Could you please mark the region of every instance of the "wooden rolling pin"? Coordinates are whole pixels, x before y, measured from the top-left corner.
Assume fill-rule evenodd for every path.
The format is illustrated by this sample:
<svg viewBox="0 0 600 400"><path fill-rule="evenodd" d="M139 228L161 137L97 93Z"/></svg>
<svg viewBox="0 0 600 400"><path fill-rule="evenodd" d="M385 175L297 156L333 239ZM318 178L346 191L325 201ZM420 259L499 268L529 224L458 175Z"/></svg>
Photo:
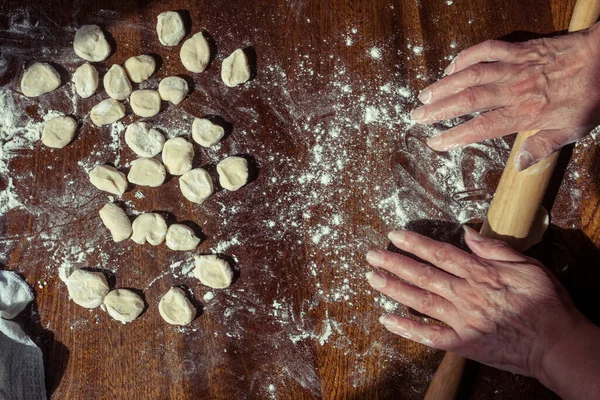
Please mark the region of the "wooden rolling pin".
<svg viewBox="0 0 600 400"><path fill-rule="evenodd" d="M482 234L488 237L503 240L519 251L525 251L525 243L556 165L559 156L559 152L539 162L525 171L517 172L515 168L515 158L521 143L527 138L539 131L527 131L518 134L488 212L486 220L481 230ZM425 400L452 400L456 398L460 384L466 360L457 354L448 352L444 357L431 383L425 396ZM569 33L591 27L598 19L600 15L600 0L578 0L574 8L569 27Z"/></svg>

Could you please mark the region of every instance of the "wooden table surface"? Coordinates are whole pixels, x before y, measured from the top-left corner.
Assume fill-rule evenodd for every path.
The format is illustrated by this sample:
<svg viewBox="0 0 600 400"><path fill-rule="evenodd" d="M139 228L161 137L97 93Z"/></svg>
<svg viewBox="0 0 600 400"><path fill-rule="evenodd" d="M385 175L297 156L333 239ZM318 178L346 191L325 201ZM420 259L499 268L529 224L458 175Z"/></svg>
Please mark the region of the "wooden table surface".
<svg viewBox="0 0 600 400"><path fill-rule="evenodd" d="M376 320L382 313L412 313L371 290L364 279L366 250L388 246L387 231L404 226L444 240L460 241L459 223L483 218L507 157L512 138L496 140L446 154L435 154L424 145L434 129L413 125L408 117L419 90L440 78L445 67L460 50L489 38L521 40L566 29L575 0L426 0L118 1L107 0L62 2L4 0L0 5L0 59L2 160L11 172L0 178L0 267L19 272L35 290L37 300L19 319L44 352L47 390L54 399L421 399L443 353L389 334ZM205 238L196 253L221 253L235 264L237 279L228 290L211 290L189 275L193 252L172 252L165 247L112 242L96 213L109 197L90 185L85 172L98 163L112 163L125 172L135 156L122 140L124 126L138 119L130 111L120 123L98 129L89 122L89 109L107 96L102 87L91 99L78 99L69 78L80 63L71 46L77 26L93 23L108 31L116 52L98 65L101 75L114 63L122 64L130 55L151 54L158 60L159 70L141 87L154 89L163 77L181 74L192 86L191 96L178 106L164 104L160 115L147 120L168 136L189 135L193 116L218 115L234 127L222 144L208 150L196 146L195 166L205 166L214 176L215 164L227 155L245 154L254 166L253 180L238 192L219 191L201 206L183 199L174 176L159 188L131 187L118 202L133 216L144 211L161 211L170 222L185 221ZM600 287L597 246L600 242L598 210L600 164L593 138L576 146L567 169L565 156L549 194L554 224L542 245L533 250L556 271L586 314L598 323L597 291ZM104 270L112 286L133 288L143 295L148 307L136 321L122 326L100 309L88 311L71 302L58 271L74 267ZM155 32L156 15L165 10L180 10L186 18L189 34L204 30L211 36L216 54L207 72L188 74L179 61L178 48L161 47ZM553 399L557 397L533 380L472 363L460 395L462 399ZM51 150L29 136L52 109L76 116L81 126L75 141L63 149ZM36 61L53 62L66 82L54 92L36 99L23 98L18 87L23 68ZM187 328L166 325L157 312L159 297L174 285L185 285L200 313ZM255 51L256 79L236 89L226 88L220 80L220 61L235 49L248 47Z"/></svg>

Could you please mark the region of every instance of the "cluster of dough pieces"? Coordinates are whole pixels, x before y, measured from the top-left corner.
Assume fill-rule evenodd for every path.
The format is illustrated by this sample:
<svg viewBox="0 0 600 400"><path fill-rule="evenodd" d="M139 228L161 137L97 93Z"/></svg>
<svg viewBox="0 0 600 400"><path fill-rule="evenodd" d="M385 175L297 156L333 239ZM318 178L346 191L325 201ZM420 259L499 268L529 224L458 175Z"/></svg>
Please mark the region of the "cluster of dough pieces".
<svg viewBox="0 0 600 400"><path fill-rule="evenodd" d="M125 142L139 158L132 162L127 176L110 165L99 165L89 172L90 182L99 189L120 196L126 191L129 183L142 186L158 187L163 183L167 173L179 176L179 186L184 197L193 203L202 204L214 191L212 179L205 169L193 168L194 149L192 144L180 136L166 140L164 136L145 122L137 122L128 126L125 133ZM189 91L187 82L180 77L172 76L161 79L157 90L134 90L131 82L140 83L146 80L156 71L155 59L147 54L129 58L123 65L112 65L103 78L103 86L109 97L93 107L90 112L90 120L97 126L112 124L125 116L125 106L120 102L128 99L134 113L141 117L151 117L159 113L162 100L177 105L185 99ZM149 243L155 246L165 242L169 249L177 251L190 251L195 249L201 241L190 227L182 224L168 225L161 215L156 213L144 213L136 217L133 223L118 205L108 201L99 212L100 218L111 234L114 241L119 242L129 238L139 244ZM101 306L116 320L125 323L132 321L145 310L144 300L132 290L120 288L111 291L103 273L77 269L70 274L66 281L70 297L78 305L91 309ZM104 61L111 54L111 48L101 29L95 25L84 25L76 32L73 44L75 53L87 62L77 68L72 78L78 95L85 99L95 94L99 83L98 71L90 62ZM196 255L193 274L203 284L216 289L229 287L233 278L233 270L226 261L214 255ZM30 66L24 73L21 80L21 92L28 97L37 97L57 89L61 84L60 76L50 64L37 62ZM170 324L188 325L196 315L196 310L180 287L172 287L160 300L158 310L163 319ZM210 60L210 46L200 31L185 41L180 50L180 60L188 71L195 73L204 72ZM77 122L70 116L59 116L47 121L43 130L41 140L47 147L61 148L69 144L75 136ZM248 163L243 157L228 157L217 164L220 185L231 192L237 190L248 182ZM234 87L249 81L251 75L247 55L239 48L222 62L221 77L227 87ZM159 14L156 28L159 40L163 46L177 46L186 35L182 16L173 10ZM224 137L224 129L208 119L196 118L191 128L193 140L205 148L215 145ZM162 152L162 162L155 157Z"/></svg>

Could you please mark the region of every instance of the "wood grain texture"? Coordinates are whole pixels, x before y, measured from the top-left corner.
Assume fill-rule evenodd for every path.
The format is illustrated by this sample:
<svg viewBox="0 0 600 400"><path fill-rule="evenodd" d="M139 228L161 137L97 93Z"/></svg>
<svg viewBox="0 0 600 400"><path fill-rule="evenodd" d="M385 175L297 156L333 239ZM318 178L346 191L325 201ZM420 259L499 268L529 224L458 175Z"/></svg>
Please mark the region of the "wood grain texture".
<svg viewBox="0 0 600 400"><path fill-rule="evenodd" d="M490 38L522 39L566 29L574 1L426 1L341 1L291 0L243 2L136 1L21 2L10 0L0 3L0 44L7 67L0 69L0 82L16 93L23 67L34 61L55 61L68 79L80 62L70 53L75 26L94 22L110 33L117 49L107 61L98 64L100 73L136 54L154 54L159 61L158 79L171 75L184 75L194 87L190 97L177 108L167 106L153 122L172 131L190 129L189 116L219 115L235 127L217 152L198 149L197 165L205 165L213 174L215 160L231 154L247 154L257 165L256 179L236 193L219 192L201 208L188 203L178 194L177 178L170 178L163 187L129 191L123 196L125 207L165 213L169 222L186 220L206 236L198 252L207 252L237 236L241 244L220 247L227 256L235 257L239 276L230 290L214 292L215 300L202 300L208 290L192 278L173 274L168 266L187 258L165 248L111 243L96 214L107 196L90 189L80 161L97 162L96 151L112 163L119 154L123 165L136 157L127 149L112 152L110 129L92 127L85 116L103 94L73 103L66 85L44 99L20 102L33 120L41 120L39 105L79 116L83 124L75 141L59 153L38 145L12 159L9 167L19 173L18 196L27 200L27 209L13 209L1 218L2 267L20 272L36 290L36 303L20 319L44 352L48 389L55 399L125 398L130 399L422 399L443 353L391 335L376 322L385 311L362 277L368 269L362 256L367 249L387 246L386 231L397 227L396 219L371 206L378 192L408 188L422 209L421 218L408 226L439 238L457 241L456 216L448 210L455 199L434 185L435 165L446 157L424 151L425 132L403 123L393 127L368 125L356 114L356 128L341 133L367 139L350 141L355 158L334 178L341 192L301 207L296 205L322 190L319 186L307 189L284 177L319 169L313 150L320 142L314 124L336 127L336 118L355 107L354 98L332 98L343 66L347 83L375 100L381 86L396 79L415 92L439 78L449 56L464 48ZM554 215L556 223L538 256L556 270L581 308L597 322L596 295L600 280L593 263L600 260L596 247L600 240L597 210L599 191L594 179L600 171L594 146L580 147L574 151L567 184L556 183ZM88 312L69 301L65 285L59 279L56 271L74 245L89 251L74 265L113 271L112 286L141 289L149 308L134 323L118 325L101 311ZM188 74L178 60L179 47L168 49L159 45L154 28L157 13L168 10L184 10L193 32L206 30L214 40L218 55L204 74ZM468 399L556 399L536 381L471 363L459 396ZM164 324L157 311L158 298L174 284L190 287L202 313L184 331ZM253 46L257 57L257 78L244 88L229 91L219 80L220 61L237 47ZM505 141L494 142L499 162L486 161L480 191L492 195L509 152ZM313 233L341 212L345 217L335 247L315 245ZM462 165L465 181L470 182L480 151L472 148ZM368 53L373 46L383 49L383 57L376 62ZM63 238L43 241L47 232L60 232ZM349 287L336 301L327 293L338 293L345 284ZM407 45L425 47L418 57ZM581 190L574 201L572 184ZM124 124L137 120L129 112ZM330 201L342 207L331 212Z"/></svg>

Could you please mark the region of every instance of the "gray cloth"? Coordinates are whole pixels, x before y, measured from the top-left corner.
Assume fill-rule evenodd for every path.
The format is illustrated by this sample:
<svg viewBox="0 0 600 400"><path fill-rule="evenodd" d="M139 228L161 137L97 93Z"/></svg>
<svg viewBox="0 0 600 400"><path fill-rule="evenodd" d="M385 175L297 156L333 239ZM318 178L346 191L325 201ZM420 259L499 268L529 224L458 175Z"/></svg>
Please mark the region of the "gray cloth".
<svg viewBox="0 0 600 400"><path fill-rule="evenodd" d="M23 331L18 324L9 320L16 317L34 298L31 289L18 275L10 271L0 271L0 400L29 400L46 399L44 376L43 358L41 350L35 344Z"/></svg>

